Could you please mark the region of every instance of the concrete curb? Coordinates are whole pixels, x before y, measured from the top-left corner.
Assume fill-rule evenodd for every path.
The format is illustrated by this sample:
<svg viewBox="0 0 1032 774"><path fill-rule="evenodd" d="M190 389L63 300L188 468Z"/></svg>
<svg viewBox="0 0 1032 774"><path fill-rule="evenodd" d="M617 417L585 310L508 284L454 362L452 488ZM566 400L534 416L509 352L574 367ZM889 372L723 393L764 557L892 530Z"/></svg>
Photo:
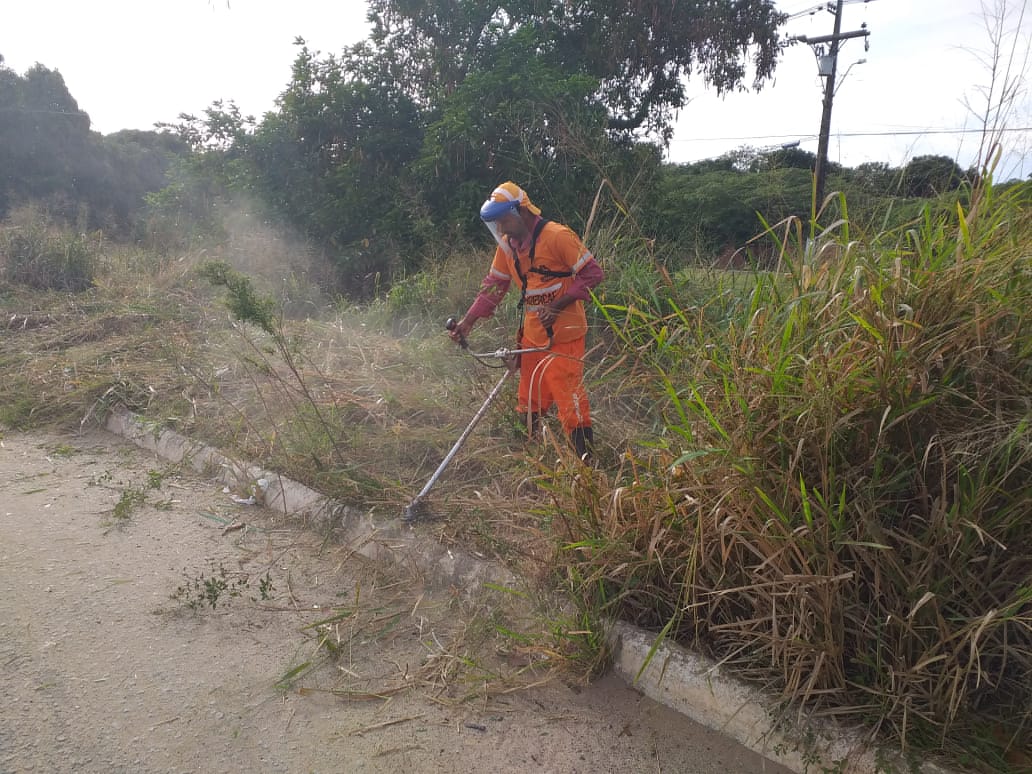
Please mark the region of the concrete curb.
<svg viewBox="0 0 1032 774"><path fill-rule="evenodd" d="M614 670L650 698L680 712L695 721L734 739L747 748L799 774L830 772L837 774L870 774L917 771L923 774L954 774L950 770L925 760L915 769L896 752L869 747L860 732L831 723L787 717L775 699L760 690L737 679L715 662L667 641L657 642L656 635L623 623L616 623L610 633Z"/></svg>
<svg viewBox="0 0 1032 774"><path fill-rule="evenodd" d="M107 430L175 463L187 465L242 493L256 492L256 482L263 479L267 484L261 495L265 506L319 527L336 526L341 532L340 537L353 552L370 559L409 567L428 578L436 585L448 586L473 593L486 581L509 587L522 586L518 578L501 565L462 551L458 551L428 539L424 531L413 529L398 519L376 523L368 513L334 501L322 494L275 472L232 459L212 448L141 418L120 407L110 414L106 423Z"/></svg>
<svg viewBox="0 0 1032 774"><path fill-rule="evenodd" d="M615 672L647 696L683 714L697 722L730 737L752 751L799 774L830 772L837 774L867 774L918 771L924 774L955 774L951 771L927 760L913 770L897 753L868 747L858 732L830 723L786 718L774 698L739 680L713 661L664 640L657 643L656 635L623 623L614 623L609 636ZM256 491L255 483L264 479L264 505L307 523L341 528L343 541L354 552L367 558L407 566L436 583L474 594L485 582L516 588L523 582L500 564L444 546L398 519L376 524L370 515L335 501L299 483L253 465L241 462L120 408L108 415L106 430L177 464L181 463L242 492Z"/></svg>

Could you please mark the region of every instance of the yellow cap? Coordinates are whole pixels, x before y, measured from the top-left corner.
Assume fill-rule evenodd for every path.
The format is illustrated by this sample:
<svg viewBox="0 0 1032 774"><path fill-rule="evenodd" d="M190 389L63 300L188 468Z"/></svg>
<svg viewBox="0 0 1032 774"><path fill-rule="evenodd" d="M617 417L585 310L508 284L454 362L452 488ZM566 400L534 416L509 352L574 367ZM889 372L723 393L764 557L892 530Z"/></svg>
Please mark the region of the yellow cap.
<svg viewBox="0 0 1032 774"><path fill-rule="evenodd" d="M489 215L485 220L494 220L489 216L499 209L499 205L515 205L524 207L535 215L541 215L541 210L533 204L524 190L511 181L507 181L495 188L481 209L481 216Z"/></svg>

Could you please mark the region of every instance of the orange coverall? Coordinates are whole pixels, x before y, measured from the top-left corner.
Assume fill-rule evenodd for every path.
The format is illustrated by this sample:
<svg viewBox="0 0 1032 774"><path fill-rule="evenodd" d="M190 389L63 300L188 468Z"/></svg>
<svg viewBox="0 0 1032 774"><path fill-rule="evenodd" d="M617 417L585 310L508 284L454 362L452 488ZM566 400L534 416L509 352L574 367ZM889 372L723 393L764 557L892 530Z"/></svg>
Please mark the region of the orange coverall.
<svg viewBox="0 0 1032 774"><path fill-rule="evenodd" d="M490 317L514 280L521 287L526 283L523 299L525 316L519 347L546 347L550 336L538 320L537 311L563 295L573 295L577 300L562 310L552 326L552 348L547 351L521 355L517 410L521 413L543 414L554 404L564 431L570 433L577 428L591 427L590 405L583 383L583 362L587 324L583 301L590 299L590 291L603 280L603 271L579 237L569 227L549 221L540 230L536 239L521 245L510 244L512 251L497 247L488 275L483 280L479 294L467 313L471 319Z"/></svg>

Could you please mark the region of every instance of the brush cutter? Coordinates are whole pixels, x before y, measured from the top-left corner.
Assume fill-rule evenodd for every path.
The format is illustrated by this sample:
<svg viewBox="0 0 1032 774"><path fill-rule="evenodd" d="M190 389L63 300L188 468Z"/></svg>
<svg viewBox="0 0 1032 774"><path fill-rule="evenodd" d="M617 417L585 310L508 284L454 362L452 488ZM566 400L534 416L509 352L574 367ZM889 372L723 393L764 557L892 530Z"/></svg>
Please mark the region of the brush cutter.
<svg viewBox="0 0 1032 774"><path fill-rule="evenodd" d="M411 523L425 518L430 514L424 501L425 497L483 417L506 383L516 370L519 355L526 353L545 351L551 348L551 338L547 347L516 349L501 348L492 352L480 353L469 353L478 361L499 360L504 365L495 367L504 367L505 371L480 408L419 493L404 510L404 521ZM450 331L455 329L456 323L455 318L448 318L445 328ZM461 336L458 343L464 350L468 350L468 342Z"/></svg>

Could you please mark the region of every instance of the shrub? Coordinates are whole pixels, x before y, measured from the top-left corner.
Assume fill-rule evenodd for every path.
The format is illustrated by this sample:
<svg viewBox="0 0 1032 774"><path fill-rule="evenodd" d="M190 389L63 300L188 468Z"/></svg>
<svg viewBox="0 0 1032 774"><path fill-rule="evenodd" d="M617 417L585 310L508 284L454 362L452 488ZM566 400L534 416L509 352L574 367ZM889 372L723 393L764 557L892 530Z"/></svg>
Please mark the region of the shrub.
<svg viewBox="0 0 1032 774"><path fill-rule="evenodd" d="M36 222L25 226L10 226L0 231L0 264L7 281L41 290L52 290L78 292L88 289L93 283L99 258L101 238L99 234L93 235L54 230L43 223Z"/></svg>

